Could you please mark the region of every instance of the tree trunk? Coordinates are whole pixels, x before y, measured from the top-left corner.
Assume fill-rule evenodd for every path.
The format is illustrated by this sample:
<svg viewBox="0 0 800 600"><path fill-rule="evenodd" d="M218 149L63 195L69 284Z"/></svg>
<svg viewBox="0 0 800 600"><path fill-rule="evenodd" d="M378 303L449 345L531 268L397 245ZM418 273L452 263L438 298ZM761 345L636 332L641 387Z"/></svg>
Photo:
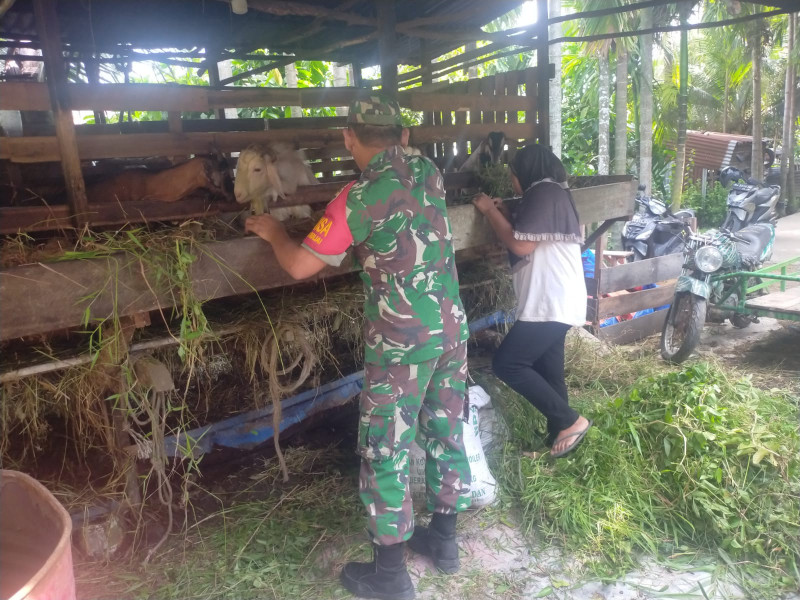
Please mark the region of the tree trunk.
<svg viewBox="0 0 800 600"><path fill-rule="evenodd" d="M477 78L478 74L478 69L477 65L473 65L467 68L467 75L468 79L473 79ZM477 50L477 42L471 42L466 44L465 45L464 49L465 53L467 53L473 50Z"/></svg>
<svg viewBox="0 0 800 600"><path fill-rule="evenodd" d="M349 66L344 63L333 63L332 66L334 87L344 87L348 86ZM336 114L339 116L346 116L348 112L348 107L336 107Z"/></svg>
<svg viewBox="0 0 800 600"><path fill-rule="evenodd" d="M226 79L232 77L233 73L233 68L231 60L217 62L219 79ZM234 119L238 118L238 112L237 108L226 108L221 111L226 119Z"/></svg>
<svg viewBox="0 0 800 600"><path fill-rule="evenodd" d="M800 209L798 205L797 190L795 189L796 175L794 152L795 154L796 139L795 132L798 109L798 104L795 91L793 95L791 121L792 133L790 136L790 147L785 151L789 154L788 164L788 168L790 175L787 184L787 189L789 197L789 208L788 212L792 213ZM795 25L794 30L795 36L794 43L796 55L800 42L800 26L798 26L797 18L795 14ZM798 64L792 64L795 81L798 76Z"/></svg>
<svg viewBox="0 0 800 600"><path fill-rule="evenodd" d="M615 107L615 135L614 140L615 148L613 174L618 175L625 175L627 168L627 97L628 75L628 55L626 50L618 43L617 50Z"/></svg>
<svg viewBox="0 0 800 600"><path fill-rule="evenodd" d="M599 102L598 171L599 175L609 175L610 154L609 141L610 117L610 105L609 90L610 84L609 61L609 54L598 56L599 64L599 74L598 83L599 87L598 98Z"/></svg>
<svg viewBox="0 0 800 600"><path fill-rule="evenodd" d="M727 125L729 109L729 77L730 77L728 68L726 66L724 88L723 113L722 132L725 133L727 132Z"/></svg>
<svg viewBox="0 0 800 600"><path fill-rule="evenodd" d="M680 19L682 28L680 32L680 52L679 73L680 77L679 98L678 102L679 106L676 156L675 161L675 170L672 188L672 210L680 209L683 186L685 167L687 127L688 99L688 32L686 27L690 6L685 2L680 5Z"/></svg>
<svg viewBox="0 0 800 600"><path fill-rule="evenodd" d="M298 88L298 77L296 63L290 63L285 66L285 76L287 87L292 88ZM302 117L302 109L298 106L292 106L290 109L290 113L292 117Z"/></svg>
<svg viewBox="0 0 800 600"><path fill-rule="evenodd" d="M764 162L762 142L761 87L761 51L760 42L761 38L759 29L756 26L752 35L752 71L753 113L752 134L753 138L751 158L751 176L759 181L763 179L763 162Z"/></svg>
<svg viewBox="0 0 800 600"><path fill-rule="evenodd" d="M549 61L555 65L555 76L550 82L550 145L554 154L561 159L561 148L562 94L561 88L562 72L562 53L561 44L552 44L549 48ZM549 0L549 16L554 17L561 15L561 0ZM550 25L549 38L554 39L561 36L561 23Z"/></svg>
<svg viewBox="0 0 800 600"><path fill-rule="evenodd" d="M787 60L785 84L784 112L782 138L782 149L780 171L782 196L786 206L790 205L789 186L789 151L794 134L793 122L795 87L795 68L792 60L794 49L796 19L794 14L788 15L789 27L786 44L787 48Z"/></svg>
<svg viewBox="0 0 800 600"><path fill-rule="evenodd" d="M640 136L639 181L644 185L647 192L652 192L652 150L653 116L653 63L652 58L653 34L640 36L640 50L642 63L641 70L640 95ZM641 29L648 29L653 27L653 15L652 8L642 9Z"/></svg>

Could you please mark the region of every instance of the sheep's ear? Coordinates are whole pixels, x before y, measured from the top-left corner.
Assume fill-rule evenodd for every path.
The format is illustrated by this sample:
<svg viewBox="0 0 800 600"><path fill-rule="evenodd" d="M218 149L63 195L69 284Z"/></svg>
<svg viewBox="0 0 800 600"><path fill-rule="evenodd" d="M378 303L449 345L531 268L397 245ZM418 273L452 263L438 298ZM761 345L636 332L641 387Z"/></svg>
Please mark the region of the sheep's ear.
<svg viewBox="0 0 800 600"><path fill-rule="evenodd" d="M285 197L282 182L274 162L267 160L266 165L267 180L281 198Z"/></svg>

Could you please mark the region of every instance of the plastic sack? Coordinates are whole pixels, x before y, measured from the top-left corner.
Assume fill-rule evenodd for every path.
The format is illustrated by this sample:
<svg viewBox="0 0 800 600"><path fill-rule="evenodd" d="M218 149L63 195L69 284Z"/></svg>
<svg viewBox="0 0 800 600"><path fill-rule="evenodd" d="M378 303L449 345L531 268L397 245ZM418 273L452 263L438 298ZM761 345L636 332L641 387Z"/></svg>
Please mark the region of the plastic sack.
<svg viewBox="0 0 800 600"><path fill-rule="evenodd" d="M501 426L505 427L501 420L498 420L490 403L490 396L479 386L471 386L469 390L469 423L464 423L464 442L472 477L470 484L471 508L475 508L490 505L496 500L497 484L489 468L484 451L484 443L488 449L493 443L493 435ZM414 441L409 452L410 472L409 482L412 498L417 505L424 505L426 501L425 471L426 457L425 451ZM491 409L492 427L482 430L480 424L480 413Z"/></svg>

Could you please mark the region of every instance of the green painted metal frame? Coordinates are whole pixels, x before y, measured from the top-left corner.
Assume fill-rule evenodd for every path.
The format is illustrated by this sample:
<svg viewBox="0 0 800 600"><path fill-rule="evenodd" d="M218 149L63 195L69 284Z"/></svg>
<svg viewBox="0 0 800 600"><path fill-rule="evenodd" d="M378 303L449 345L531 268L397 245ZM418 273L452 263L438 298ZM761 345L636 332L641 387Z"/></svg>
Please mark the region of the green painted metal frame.
<svg viewBox="0 0 800 600"><path fill-rule="evenodd" d="M756 271L738 271L719 275L711 278L712 283L729 279L737 278L737 284L721 302L716 305L721 309L730 310L740 314L744 314L771 317L785 320L800 321L800 315L776 310L752 307L746 306L748 294L764 289L776 282L780 283L780 291L785 291L787 281L800 283L800 256L792 258L763 268ZM732 295L734 288L739 290L737 305L723 303ZM747 282L754 277L761 279L760 283L747 288ZM789 274L788 270L791 265L799 268L797 273ZM771 272L780 269L780 274Z"/></svg>

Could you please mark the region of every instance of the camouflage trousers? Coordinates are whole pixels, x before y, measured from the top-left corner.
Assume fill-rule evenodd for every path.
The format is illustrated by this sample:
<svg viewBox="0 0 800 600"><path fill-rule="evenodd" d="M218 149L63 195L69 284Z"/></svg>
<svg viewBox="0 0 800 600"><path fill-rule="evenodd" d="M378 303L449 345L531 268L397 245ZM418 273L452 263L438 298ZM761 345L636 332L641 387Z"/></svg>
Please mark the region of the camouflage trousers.
<svg viewBox="0 0 800 600"><path fill-rule="evenodd" d="M364 388L361 395L358 451L362 458L358 493L368 512L368 527L374 542L380 545L388 545L404 541L411 537L414 527L414 517L409 482L409 449L415 437L426 453L426 476L427 504L429 511L453 514L468 508L471 476L464 444L463 434L467 368L465 343L437 358L417 364L382 366L366 364Z"/></svg>

